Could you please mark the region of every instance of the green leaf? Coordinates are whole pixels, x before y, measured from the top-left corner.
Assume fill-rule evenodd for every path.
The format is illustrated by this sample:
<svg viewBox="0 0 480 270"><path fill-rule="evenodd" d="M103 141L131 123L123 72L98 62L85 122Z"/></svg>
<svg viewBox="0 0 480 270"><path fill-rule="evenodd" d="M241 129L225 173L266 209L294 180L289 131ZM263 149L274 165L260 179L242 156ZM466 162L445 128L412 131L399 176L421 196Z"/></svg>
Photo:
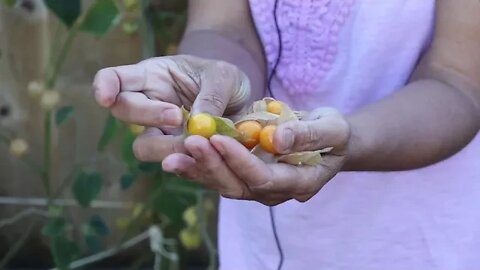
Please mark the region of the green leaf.
<svg viewBox="0 0 480 270"><path fill-rule="evenodd" d="M55 217L57 218L50 219L48 223L42 228L42 234L46 236L52 237L56 237L64 234L65 232L66 226L67 224L64 218L60 217Z"/></svg>
<svg viewBox="0 0 480 270"><path fill-rule="evenodd" d="M101 190L102 183L102 179L101 175L95 172L91 173L81 172L77 177L74 182L72 188L72 192L75 198L79 204L83 207L88 207L93 200L98 196Z"/></svg>
<svg viewBox="0 0 480 270"><path fill-rule="evenodd" d="M130 187L131 187L134 182L136 178L133 174L128 173L123 175L122 174L120 181L121 188L122 190L126 190Z"/></svg>
<svg viewBox="0 0 480 270"><path fill-rule="evenodd" d="M216 125L216 133L222 135L231 137L235 138L239 136L239 132L236 129L234 124L230 119L219 117L214 116L213 118L214 118Z"/></svg>
<svg viewBox="0 0 480 270"><path fill-rule="evenodd" d="M151 190L151 194L155 194L156 189L160 188L164 189L158 197L156 197L152 206L156 212L160 213L167 216L173 224L171 226L179 228L183 226L183 213L185 209L195 204L196 202L196 191L201 189L201 186L195 183L181 179L172 174L166 173L162 174L163 183ZM180 192L177 190L190 190L187 192Z"/></svg>
<svg viewBox="0 0 480 270"><path fill-rule="evenodd" d="M137 162L137 161L133 152L133 143L136 137L133 133L129 132L127 132L124 137L122 143L121 154L122 152L122 159L126 164L131 165Z"/></svg>
<svg viewBox="0 0 480 270"><path fill-rule="evenodd" d="M74 111L74 107L72 106L65 106L63 107L62 107L56 111L55 120L56 125L59 126L65 122L73 115Z"/></svg>
<svg viewBox="0 0 480 270"><path fill-rule="evenodd" d="M100 139L97 145L97 150L101 152L105 150L106 146L111 142L120 126L120 125L119 121L110 114L109 114L105 122L104 128Z"/></svg>
<svg viewBox="0 0 480 270"><path fill-rule="evenodd" d="M95 235L85 235L84 238L86 244L89 250L93 253L98 253L100 250L101 252L102 246L99 237Z"/></svg>
<svg viewBox="0 0 480 270"><path fill-rule="evenodd" d="M80 29L87 32L100 36L108 32L109 29L117 22L119 17L120 11L116 4L114 0L97 0L92 8L88 11Z"/></svg>
<svg viewBox="0 0 480 270"><path fill-rule="evenodd" d="M71 262L78 258L80 254L80 250L76 243L68 239L63 236L58 237L54 238L52 246L52 251L55 263L58 268L63 270L68 269Z"/></svg>
<svg viewBox="0 0 480 270"><path fill-rule="evenodd" d="M93 234L100 236L105 236L111 233L108 227L102 218L98 215L95 215L91 217L91 218L88 225L90 229L91 232L93 232Z"/></svg>
<svg viewBox="0 0 480 270"><path fill-rule="evenodd" d="M8 7L13 7L15 5L16 1L17 0L2 0L3 3Z"/></svg>
<svg viewBox="0 0 480 270"><path fill-rule="evenodd" d="M90 251L94 253L98 252L102 249L101 238L109 234L110 230L101 217L97 215L93 215L90 219L88 223L82 226L82 231L84 235L84 239L86 244Z"/></svg>
<svg viewBox="0 0 480 270"><path fill-rule="evenodd" d="M141 162L140 162L138 166L138 169L144 173L153 173L161 170L161 166L160 163Z"/></svg>
<svg viewBox="0 0 480 270"><path fill-rule="evenodd" d="M49 9L68 27L71 27L79 16L81 11L81 5L80 0L44 0Z"/></svg>

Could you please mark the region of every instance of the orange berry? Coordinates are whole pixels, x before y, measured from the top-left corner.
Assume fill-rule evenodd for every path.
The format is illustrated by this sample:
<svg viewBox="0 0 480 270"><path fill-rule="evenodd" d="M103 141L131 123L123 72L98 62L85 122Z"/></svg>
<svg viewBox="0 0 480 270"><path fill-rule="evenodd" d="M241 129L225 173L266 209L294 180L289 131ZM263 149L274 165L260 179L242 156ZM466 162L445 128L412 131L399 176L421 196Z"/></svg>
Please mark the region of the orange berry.
<svg viewBox="0 0 480 270"><path fill-rule="evenodd" d="M251 120L249 121L245 121L236 126L238 132L240 133L240 141L246 148L251 149L257 145L259 141L260 131L261 133L262 128L261 124L256 121Z"/></svg>
<svg viewBox="0 0 480 270"><path fill-rule="evenodd" d="M274 114L280 115L282 112L282 110L283 106L281 102L277 101L272 101L267 104L267 111Z"/></svg>
<svg viewBox="0 0 480 270"><path fill-rule="evenodd" d="M192 135L198 135L206 138L210 138L212 136L216 133L216 123L213 117L210 115L206 113L199 113L199 114L192 116L189 120L187 126L188 133Z"/></svg>
<svg viewBox="0 0 480 270"><path fill-rule="evenodd" d="M260 145L263 149L264 150L273 154L277 154L277 153L273 145L273 137L276 130L276 126L272 125L267 125L269 126L266 126L261 130L259 139Z"/></svg>

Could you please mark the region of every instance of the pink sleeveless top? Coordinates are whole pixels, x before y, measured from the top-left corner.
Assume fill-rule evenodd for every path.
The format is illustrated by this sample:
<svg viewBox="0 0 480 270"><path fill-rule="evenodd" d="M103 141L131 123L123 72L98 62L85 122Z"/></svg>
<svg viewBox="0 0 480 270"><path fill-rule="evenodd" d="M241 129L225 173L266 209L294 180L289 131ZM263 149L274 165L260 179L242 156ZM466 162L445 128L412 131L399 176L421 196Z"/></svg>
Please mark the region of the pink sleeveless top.
<svg viewBox="0 0 480 270"><path fill-rule="evenodd" d="M397 270L415 269L476 270L480 268L480 141L478 137L459 153L447 160L423 169L405 172L379 173L341 173L329 182L319 193L306 203L289 201L273 208L277 230L284 256L283 269L295 270L314 269L343 270ZM279 0L277 14L282 36L282 57L272 84L273 95L299 109L308 110L323 106L335 107L346 113L378 100L401 88L407 81L422 53L429 44L433 26L435 0L395 0L381 1L359 0ZM230 270L278 269L279 256L269 216L269 208L255 202L222 199L220 204L219 245L221 269ZM279 48L273 14L275 0L250 0L253 17L265 49L270 72L276 60Z"/></svg>

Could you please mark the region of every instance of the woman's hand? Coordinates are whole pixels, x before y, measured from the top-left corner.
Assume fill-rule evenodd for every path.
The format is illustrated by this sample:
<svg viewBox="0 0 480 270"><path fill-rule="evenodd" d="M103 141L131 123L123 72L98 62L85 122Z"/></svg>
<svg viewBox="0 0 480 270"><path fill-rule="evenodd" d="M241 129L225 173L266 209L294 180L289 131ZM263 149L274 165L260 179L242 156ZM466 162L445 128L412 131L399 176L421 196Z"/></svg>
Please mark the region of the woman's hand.
<svg viewBox="0 0 480 270"><path fill-rule="evenodd" d="M267 164L254 155L236 140L228 137L216 135L209 140L198 136L190 136L185 141L185 147L190 156L185 154L177 153L167 156L163 162L164 170L172 172L216 190L225 197L237 199L255 200L267 205L275 205L291 199L295 199L302 202L306 201L316 194L325 184L339 172L345 162L350 133L349 125L341 114L331 109L318 109L310 114L304 121L289 122L279 126L274 136L274 145L279 152L283 154L300 151L317 150L329 147L334 147L332 151L324 156L322 164L317 166L295 166L281 163L273 164Z"/></svg>
<svg viewBox="0 0 480 270"><path fill-rule="evenodd" d="M191 109L193 113L204 112L214 115L233 115L240 112L245 106L250 94L249 82L246 76L235 66L222 61L208 60L192 56L179 55L176 56L153 58L134 65L122 66L103 69L98 72L94 81L95 96L99 105L111 109L114 116L124 121L150 127L143 136L139 137L135 145L137 156L141 159L149 159L149 156L153 155L160 160L169 154L176 152L184 152L183 143L183 138L176 136L175 128L181 127L182 121L181 105Z"/></svg>

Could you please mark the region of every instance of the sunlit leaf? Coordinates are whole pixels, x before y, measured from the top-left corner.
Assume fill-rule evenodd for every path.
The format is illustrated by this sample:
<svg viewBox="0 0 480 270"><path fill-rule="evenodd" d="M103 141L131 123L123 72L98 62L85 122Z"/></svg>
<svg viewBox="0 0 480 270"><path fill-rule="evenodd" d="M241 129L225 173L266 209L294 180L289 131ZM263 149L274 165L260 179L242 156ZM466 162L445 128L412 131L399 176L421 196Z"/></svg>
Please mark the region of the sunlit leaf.
<svg viewBox="0 0 480 270"><path fill-rule="evenodd" d="M80 205L84 207L88 207L93 200L98 196L101 190L102 183L102 179L101 175L95 172L91 173L81 172L77 177L74 182L72 188L72 192L75 198Z"/></svg>
<svg viewBox="0 0 480 270"><path fill-rule="evenodd" d="M71 27L75 22L79 16L81 12L81 5L80 0L44 0L49 9L68 27Z"/></svg>
<svg viewBox="0 0 480 270"><path fill-rule="evenodd" d="M217 134L231 137L235 138L239 136L239 133L236 129L234 124L230 119L219 117L214 116L213 118L214 118L216 125L216 132Z"/></svg>
<svg viewBox="0 0 480 270"><path fill-rule="evenodd" d="M70 118L73 116L74 111L74 107L72 106L65 106L60 108L56 111L55 118L55 122L57 126L59 126L65 122Z"/></svg>
<svg viewBox="0 0 480 270"><path fill-rule="evenodd" d="M114 0L97 0L92 8L89 9L81 26L81 30L100 36L108 32L113 25L117 22L119 17L120 11L116 4Z"/></svg>

